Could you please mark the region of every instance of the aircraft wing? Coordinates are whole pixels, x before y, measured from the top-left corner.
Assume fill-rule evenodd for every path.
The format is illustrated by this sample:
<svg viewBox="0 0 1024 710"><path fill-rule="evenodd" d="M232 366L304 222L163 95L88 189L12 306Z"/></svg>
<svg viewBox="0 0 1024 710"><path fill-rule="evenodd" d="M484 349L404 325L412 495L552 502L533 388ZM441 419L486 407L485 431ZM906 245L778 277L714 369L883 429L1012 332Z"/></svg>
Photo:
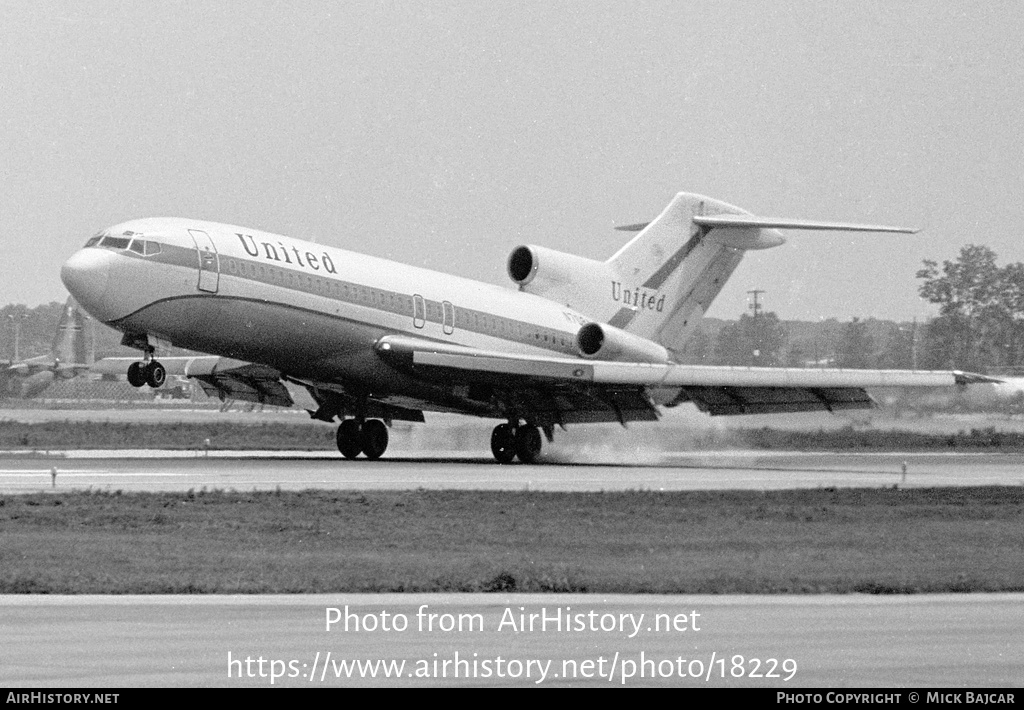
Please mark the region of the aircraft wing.
<svg viewBox="0 0 1024 710"><path fill-rule="evenodd" d="M712 415L725 415L867 408L875 405L865 388L880 387L941 387L999 381L982 375L953 371L854 370L693 366L689 365L636 363L512 355L466 348L401 336L387 336L376 345L379 354L394 365L429 378L443 377L450 381L476 385L480 394L518 401L533 414L556 422L649 420L657 418L656 401L669 407L688 401Z"/></svg>
<svg viewBox="0 0 1024 710"><path fill-rule="evenodd" d="M26 377L44 371L55 371L61 364L51 355L43 355L31 358L12 363L8 366L8 371L19 376Z"/></svg>
<svg viewBox="0 0 1024 710"><path fill-rule="evenodd" d="M356 410L357 402L342 386L330 381L300 380L291 377L270 366L218 356L174 356L158 358L168 375L196 379L207 395L222 400L237 400L286 407L299 406L305 408L313 418L331 422L336 417ZM421 411L374 401L363 405L363 412L368 416L394 420L423 422L424 418ZM90 370L105 375L126 375L127 368L139 358L114 358L99 359Z"/></svg>
<svg viewBox="0 0 1024 710"><path fill-rule="evenodd" d="M222 400L229 399L288 407L292 406L294 402L278 370L264 365L214 356L183 356L159 358L159 362L165 367L168 375L183 376L196 379L208 396L216 396ZM105 358L95 362L90 371L106 375L124 375L130 363L137 362L139 358Z"/></svg>

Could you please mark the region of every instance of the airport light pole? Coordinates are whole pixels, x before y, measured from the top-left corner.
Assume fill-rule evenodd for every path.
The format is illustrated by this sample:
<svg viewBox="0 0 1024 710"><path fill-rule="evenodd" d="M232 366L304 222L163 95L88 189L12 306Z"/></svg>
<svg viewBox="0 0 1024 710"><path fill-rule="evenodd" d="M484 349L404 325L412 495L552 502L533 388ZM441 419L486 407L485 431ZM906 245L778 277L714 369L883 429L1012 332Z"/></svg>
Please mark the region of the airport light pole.
<svg viewBox="0 0 1024 710"><path fill-rule="evenodd" d="M752 352L751 364L754 366L760 366L762 361L761 352L761 340L762 336L759 317L761 310L761 305L758 297L766 291L758 289L748 290L747 293L752 295L752 302L748 308L753 311L755 342L755 346Z"/></svg>
<svg viewBox="0 0 1024 710"><path fill-rule="evenodd" d="M95 363L96 355L96 329L94 319L82 310L81 314L85 323L84 331L85 335L88 339L89 349L87 364L91 365Z"/></svg>
<svg viewBox="0 0 1024 710"><path fill-rule="evenodd" d="M749 309L753 311L753 316L755 319L760 315L761 307L758 297L766 292L764 290L754 289L747 292L747 293L752 295L752 302L749 306Z"/></svg>
<svg viewBox="0 0 1024 710"><path fill-rule="evenodd" d="M23 313L17 316L10 314L7 315L8 320L11 322L14 333L14 347L13 362L17 362L20 361L20 354L19 350L20 346L20 336L22 323L28 318L28 314Z"/></svg>

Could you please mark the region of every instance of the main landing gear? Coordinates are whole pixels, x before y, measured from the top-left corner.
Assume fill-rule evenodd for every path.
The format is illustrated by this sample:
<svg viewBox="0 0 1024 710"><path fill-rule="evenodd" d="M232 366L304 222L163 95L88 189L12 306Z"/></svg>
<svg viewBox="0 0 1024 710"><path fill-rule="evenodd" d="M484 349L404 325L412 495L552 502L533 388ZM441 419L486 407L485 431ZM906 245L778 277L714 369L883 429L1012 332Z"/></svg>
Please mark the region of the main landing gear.
<svg viewBox="0 0 1024 710"><path fill-rule="evenodd" d="M517 456L522 463L530 464L535 462L541 453L542 445L541 435L538 428L529 424L521 425L514 425L506 422L495 427L491 437L491 450L496 460L503 464L511 463Z"/></svg>
<svg viewBox="0 0 1024 710"><path fill-rule="evenodd" d="M361 452L370 460L375 460L381 457L388 447L389 437L387 428L383 421L376 419L372 419L361 422L357 419L345 419L338 427L336 439L339 451L346 459L355 459Z"/></svg>
<svg viewBox="0 0 1024 710"><path fill-rule="evenodd" d="M164 366L155 360L151 360L143 362L135 362L130 365L127 371L127 378L129 383L135 387L140 387L144 385L148 385L152 388L159 388L166 382L167 374Z"/></svg>

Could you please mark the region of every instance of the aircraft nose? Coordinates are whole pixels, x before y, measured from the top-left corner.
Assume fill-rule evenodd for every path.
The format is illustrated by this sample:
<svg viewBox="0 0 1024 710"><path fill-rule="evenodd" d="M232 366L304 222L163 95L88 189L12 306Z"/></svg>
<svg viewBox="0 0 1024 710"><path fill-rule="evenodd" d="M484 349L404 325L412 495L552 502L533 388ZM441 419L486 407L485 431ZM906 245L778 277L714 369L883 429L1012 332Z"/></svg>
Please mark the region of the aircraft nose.
<svg viewBox="0 0 1024 710"><path fill-rule="evenodd" d="M80 250L71 256L61 267L61 278L66 287L84 309L100 320L104 320L105 302L111 266L110 261L110 253L100 249L91 248Z"/></svg>

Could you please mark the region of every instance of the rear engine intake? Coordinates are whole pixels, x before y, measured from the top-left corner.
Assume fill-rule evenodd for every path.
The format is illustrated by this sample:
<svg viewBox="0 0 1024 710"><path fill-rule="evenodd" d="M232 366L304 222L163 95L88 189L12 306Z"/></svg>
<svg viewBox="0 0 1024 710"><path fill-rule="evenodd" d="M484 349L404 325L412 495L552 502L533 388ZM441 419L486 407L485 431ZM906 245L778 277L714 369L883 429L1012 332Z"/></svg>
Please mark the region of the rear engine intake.
<svg viewBox="0 0 1024 710"><path fill-rule="evenodd" d="M547 288L553 285L575 284L590 279L602 282L610 276L605 264L588 258L533 245L522 245L517 247L510 253L507 264L507 271L512 281L523 287L535 281Z"/></svg>
<svg viewBox="0 0 1024 710"><path fill-rule="evenodd" d="M654 342L606 324L590 323L579 329L576 338L576 347L581 356L591 359L653 363L661 364L669 362L669 352L662 346Z"/></svg>

